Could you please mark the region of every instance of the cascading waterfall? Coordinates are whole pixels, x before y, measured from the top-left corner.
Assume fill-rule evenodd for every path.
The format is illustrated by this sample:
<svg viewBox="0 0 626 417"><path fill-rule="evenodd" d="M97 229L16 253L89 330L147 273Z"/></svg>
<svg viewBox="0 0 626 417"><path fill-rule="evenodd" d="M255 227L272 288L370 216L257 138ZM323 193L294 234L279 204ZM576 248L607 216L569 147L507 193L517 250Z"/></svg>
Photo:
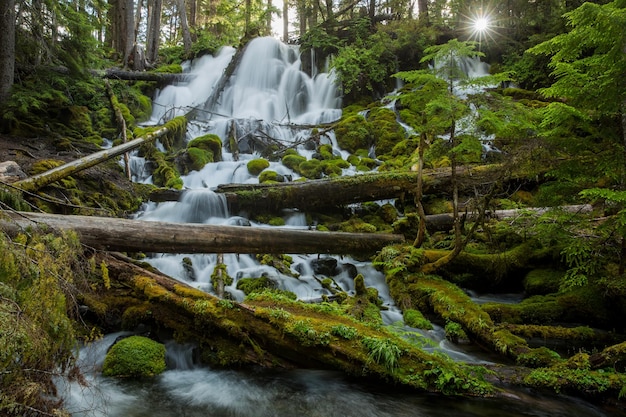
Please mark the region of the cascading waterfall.
<svg viewBox="0 0 626 417"><path fill-rule="evenodd" d="M79 363L92 387L87 389L74 382L58 381L59 391L63 393L68 408L74 416L138 417L203 416L327 416L440 417L452 415L563 416L604 416L601 412L591 406L533 396L532 401L537 412L523 412L530 398L493 402L459 399L452 402L445 398L408 395L355 384L332 372L304 370L277 373L215 370L194 366L192 346L166 343L168 370L153 381L127 382L102 377L97 371L107 349L121 333L109 335L82 349ZM189 124L188 140L209 133L217 134L224 141L234 123L239 138L245 136L262 141L268 137L291 144L303 155L310 158L311 152L300 145L312 132L293 125L314 125L339 119L341 102L332 74L320 73L312 78L301 71L298 50L270 38L259 38L250 43L240 64L214 107L203 108L235 51L227 47L214 57L202 57L187 69L192 78L188 83L164 88L156 98L152 120L155 124L198 107L197 118ZM294 292L301 299L312 299L328 293L317 280L321 274L331 275L334 281L349 293L354 291L353 277L358 273L364 274L366 285L377 289L388 310L382 314L385 324L401 322L402 314L394 307L383 275L368 262L361 262L347 257L294 255L292 269L296 278L259 263L254 256L246 254L223 254L223 260L234 283L225 289L235 300L242 300L244 294L235 287L240 278L270 277L280 288ZM229 213L224 198L210 189L224 183L253 183L259 180L246 169L246 162L260 154L251 146L236 159L225 146L222 161L210 164L183 177L184 187L188 190L178 202L148 203L135 216L143 220L186 223L231 224L247 227L268 227L251 221L237 213ZM146 260L166 274L208 292L213 292L210 278L218 261L216 254L154 254ZM478 356L457 351L456 347L446 345L443 328L424 334L432 340L432 349L443 350L460 361L483 362ZM303 213L286 214L286 227L308 228ZM150 181L144 161L138 158L133 165L139 172L134 173L136 181ZM287 177L298 178L297 174L279 163L272 162L269 168ZM331 132L325 142L337 145Z"/></svg>

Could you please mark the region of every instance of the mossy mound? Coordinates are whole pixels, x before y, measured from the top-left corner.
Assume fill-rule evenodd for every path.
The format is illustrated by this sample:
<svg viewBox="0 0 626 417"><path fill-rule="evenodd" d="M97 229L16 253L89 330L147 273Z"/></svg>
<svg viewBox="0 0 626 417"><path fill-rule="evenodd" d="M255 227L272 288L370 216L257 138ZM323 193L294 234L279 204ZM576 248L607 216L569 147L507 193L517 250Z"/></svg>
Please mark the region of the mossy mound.
<svg viewBox="0 0 626 417"><path fill-rule="evenodd" d="M268 169L265 170L259 174L259 183L274 182L284 182L284 177L276 172L277 171L267 170Z"/></svg>
<svg viewBox="0 0 626 417"><path fill-rule="evenodd" d="M264 170L270 166L270 162L268 160L261 158L257 159L250 160L247 164L247 166L248 172L252 175L258 175Z"/></svg>
<svg viewBox="0 0 626 417"><path fill-rule="evenodd" d="M132 378L149 377L160 374L166 369L165 356L165 349L164 345L146 337L140 336L131 336L121 340L113 345L107 353L103 365L103 375L127 378Z"/></svg>
<svg viewBox="0 0 626 417"><path fill-rule="evenodd" d="M187 145L186 153L190 161L189 166L190 170L199 170L208 163L213 162L218 162L222 160L222 143L220 137L214 134L203 135L190 141Z"/></svg>
<svg viewBox="0 0 626 417"><path fill-rule="evenodd" d="M371 127L372 134L375 139L376 152L378 156L391 153L395 145L403 141L406 135L401 125L397 123L395 112L388 108L379 108L371 111L368 118L368 121Z"/></svg>
<svg viewBox="0 0 626 417"><path fill-rule="evenodd" d="M298 172L298 168L301 163L306 161L306 158L297 154L290 153L283 156L282 160L282 164L291 169L297 172Z"/></svg>
<svg viewBox="0 0 626 417"><path fill-rule="evenodd" d="M340 121L335 129L335 132L338 143L341 148L353 153L360 149L368 149L372 142L372 135L368 125L364 117L360 115L352 115Z"/></svg>
<svg viewBox="0 0 626 417"><path fill-rule="evenodd" d="M524 289L527 295L545 295L557 292L559 289L560 284L565 274L563 271L551 269L534 269L527 273L523 281Z"/></svg>
<svg viewBox="0 0 626 417"><path fill-rule="evenodd" d="M237 285L237 289L241 290L247 295L254 293L258 293L264 291L262 290L270 289L272 290L277 288L277 283L268 277L261 277L257 278L242 278L238 280Z"/></svg>

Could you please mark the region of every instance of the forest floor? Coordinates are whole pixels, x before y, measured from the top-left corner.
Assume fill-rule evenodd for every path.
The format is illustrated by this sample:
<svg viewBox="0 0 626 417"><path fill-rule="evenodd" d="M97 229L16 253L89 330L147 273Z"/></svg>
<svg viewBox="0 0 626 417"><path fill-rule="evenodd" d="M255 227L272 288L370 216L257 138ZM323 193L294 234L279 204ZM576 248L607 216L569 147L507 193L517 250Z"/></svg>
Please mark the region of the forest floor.
<svg viewBox="0 0 626 417"><path fill-rule="evenodd" d="M47 160L54 160L66 162L72 161L101 150L101 148L93 144L85 143L79 147L75 147L69 150L60 150L56 144L56 140L50 137L34 137L30 138L6 135L0 134L0 162L11 161L15 161L20 167L23 172L28 176L32 175L32 168L38 161ZM102 163L82 171L88 176L102 178L112 182L117 186L125 190L131 190L132 186L130 182L123 174L121 170L111 169L112 165L104 163Z"/></svg>

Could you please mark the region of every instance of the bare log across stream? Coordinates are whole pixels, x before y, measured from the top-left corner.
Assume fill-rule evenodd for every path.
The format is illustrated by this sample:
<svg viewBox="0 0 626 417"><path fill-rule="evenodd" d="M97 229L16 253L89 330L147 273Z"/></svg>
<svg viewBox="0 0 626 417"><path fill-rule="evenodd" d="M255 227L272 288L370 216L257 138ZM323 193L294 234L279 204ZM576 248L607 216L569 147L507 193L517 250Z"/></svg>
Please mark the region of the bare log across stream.
<svg viewBox="0 0 626 417"><path fill-rule="evenodd" d="M20 229L39 225L62 230L76 230L82 243L95 249L136 252L191 253L306 253L341 254L373 254L384 246L397 243L405 241L402 235L329 232L302 230L197 224L182 224L88 216L62 215L22 212L6 212L8 219L0 219L0 229L13 233Z"/></svg>

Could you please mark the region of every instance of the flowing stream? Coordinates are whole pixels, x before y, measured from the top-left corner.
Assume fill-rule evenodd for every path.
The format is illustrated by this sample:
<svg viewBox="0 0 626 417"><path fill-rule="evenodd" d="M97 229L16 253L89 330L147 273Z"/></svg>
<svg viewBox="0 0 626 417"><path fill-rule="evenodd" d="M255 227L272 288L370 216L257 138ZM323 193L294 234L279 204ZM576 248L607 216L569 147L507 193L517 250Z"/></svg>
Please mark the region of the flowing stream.
<svg viewBox="0 0 626 417"><path fill-rule="evenodd" d="M99 372L106 350L121 333L108 335L81 350L79 361L89 386L59 381L59 390L73 416L147 417L200 416L206 417L235 416L390 416L511 416L608 416L607 412L577 399L544 397L520 390L508 399L462 399L405 392L355 381L335 372L312 370L283 371L254 369L244 371L218 370L195 365L191 346L166 343L168 370L152 380L126 381L102 377ZM258 183L258 177L249 174L246 164L274 139L293 147L309 159L315 151L305 146L312 130L300 127L335 121L341 116L341 101L332 73L320 72L313 78L301 71L298 50L270 38L260 38L251 42L229 83L214 106L205 105L235 51L226 47L217 55L200 58L187 67L187 71L196 76L186 84L166 87L155 97L152 123L156 124L194 108L199 109L197 118L188 125L187 140L213 132L226 144L229 131L236 129L241 151L235 156L224 146L223 161L210 164L183 177L184 187L189 190L179 202L147 203L135 217L143 220L192 223L241 225L243 234L246 227L272 227L251 222L244 213L229 213L223 197L211 190L222 183ZM294 255L292 268L299 278L283 274L271 267L260 264L252 254L225 254L223 260L234 283L225 289L232 298L242 301L244 294L235 287L240 278L268 277L281 288L294 292L301 300L314 299L328 293L316 278L329 276L346 291L354 292L353 278L358 273L364 274L366 286L377 288L387 310L382 313L385 324L416 332L403 325L401 312L394 306L383 275L370 264L347 257ZM152 254L147 261L166 274L208 292L213 292L210 277L217 263L216 254ZM489 363L490 357L465 350L446 342L442 328L420 333L429 340L427 349L442 351L457 360L472 363ZM132 161L134 180L141 182L151 182L150 173L142 159L134 155ZM285 212L286 228L309 228L303 213ZM290 179L297 179L299 175L277 162L271 162L269 168ZM337 155L348 156L338 146L330 131L320 142L332 144ZM343 175L356 175L352 169L346 169Z"/></svg>

